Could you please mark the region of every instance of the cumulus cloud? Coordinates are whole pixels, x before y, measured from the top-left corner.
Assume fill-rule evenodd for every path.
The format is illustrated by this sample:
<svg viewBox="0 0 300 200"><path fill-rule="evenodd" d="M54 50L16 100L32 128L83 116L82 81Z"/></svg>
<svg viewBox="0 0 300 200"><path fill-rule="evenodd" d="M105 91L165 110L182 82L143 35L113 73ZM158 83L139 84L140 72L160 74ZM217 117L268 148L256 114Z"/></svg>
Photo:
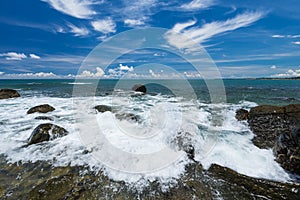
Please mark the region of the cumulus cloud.
<svg viewBox="0 0 300 200"><path fill-rule="evenodd" d="M104 70L103 72L102 68L98 67L96 68L96 72L92 72L87 70L83 71L82 73L77 76L77 77L82 78L93 78L102 77L104 74Z"/></svg>
<svg viewBox="0 0 300 200"><path fill-rule="evenodd" d="M206 41L212 37L219 34L235 30L242 27L246 27L250 25L263 17L264 14L261 12L245 12L247 13L240 14L233 18L225 21L216 21L209 23L205 24L201 27L195 27L197 20L192 20L185 23L180 23L176 24L171 30L167 32L165 36L170 45L174 46L181 49L184 48L188 48L192 45L191 42L187 42L191 39L197 43L202 43ZM182 34L186 37L180 37L179 34Z"/></svg>
<svg viewBox="0 0 300 200"><path fill-rule="evenodd" d="M293 44L300 45L300 41L295 41L297 42L292 42Z"/></svg>
<svg viewBox="0 0 300 200"><path fill-rule="evenodd" d="M300 77L300 69L292 70L294 69L289 69L287 72L279 74L274 75L274 77Z"/></svg>
<svg viewBox="0 0 300 200"><path fill-rule="evenodd" d="M33 59L40 59L41 57L35 54L29 54L29 57Z"/></svg>
<svg viewBox="0 0 300 200"><path fill-rule="evenodd" d="M10 52L6 53L1 53L0 55L1 57L5 57L6 60L21 60L27 58L27 56L23 53Z"/></svg>
<svg viewBox="0 0 300 200"><path fill-rule="evenodd" d="M85 36L89 34L89 30L87 28L83 27L78 27L70 23L68 25L69 29L70 27L70 32L74 34L74 36Z"/></svg>
<svg viewBox="0 0 300 200"><path fill-rule="evenodd" d="M114 21L110 18L105 18L107 19L99 20L91 22L91 24L96 31L101 32L105 34L111 33L115 33L116 31L116 25Z"/></svg>
<svg viewBox="0 0 300 200"><path fill-rule="evenodd" d="M276 65L272 65L270 68L272 69L276 69L277 68Z"/></svg>
<svg viewBox="0 0 300 200"><path fill-rule="evenodd" d="M0 76L4 74L5 73L0 71Z"/></svg>
<svg viewBox="0 0 300 200"><path fill-rule="evenodd" d="M189 10L204 9L209 7L215 4L215 0L192 0L191 2L184 4L181 6L182 9Z"/></svg>
<svg viewBox="0 0 300 200"><path fill-rule="evenodd" d="M124 22L124 24L130 26L131 27L144 25L145 24L143 20L139 19L125 19Z"/></svg>
<svg viewBox="0 0 300 200"><path fill-rule="evenodd" d="M119 69L122 71L130 71L130 72L134 70L133 66L130 66L130 67L126 65L120 64L119 65Z"/></svg>
<svg viewBox="0 0 300 200"><path fill-rule="evenodd" d="M93 0L41 0L45 2L46 2L52 6L52 7L58 11L68 15L72 16L76 18L84 19L88 19L92 16L96 14L97 14L91 7L91 5L95 4L95 1Z"/></svg>

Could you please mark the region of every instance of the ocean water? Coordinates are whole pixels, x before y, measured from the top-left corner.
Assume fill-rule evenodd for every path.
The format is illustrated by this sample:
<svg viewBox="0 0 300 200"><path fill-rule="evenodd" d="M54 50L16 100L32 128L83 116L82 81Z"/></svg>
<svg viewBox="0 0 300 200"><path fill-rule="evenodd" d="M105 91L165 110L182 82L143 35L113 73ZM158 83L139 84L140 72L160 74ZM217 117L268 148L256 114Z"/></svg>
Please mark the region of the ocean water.
<svg viewBox="0 0 300 200"><path fill-rule="evenodd" d="M271 149L260 149L251 142L253 134L249 129L246 122L238 122L235 118L235 111L240 108L249 109L254 106L263 104L282 105L293 103L300 103L300 80L223 80L226 94L226 102L220 103L212 103L210 99L211 93L203 80L190 80L184 83L182 80L149 80L147 85L147 95L139 95L129 90L133 85L142 82L141 80L81 80L77 81L71 80L0 80L0 88L14 88L21 94L20 98L0 100L0 154L4 155L9 163L24 162L46 161L51 163L55 166L80 165L89 166L91 170L101 171L114 180L121 180L141 187L149 180L159 180L165 183L180 177L185 172L185 165L191 161L182 150L184 144L189 144L195 147L195 160L200 162L206 170L214 163L228 167L238 172L249 176L285 182L290 181L291 177L276 163ZM48 122L61 126L68 130L68 135L51 141L24 147L34 128L40 124ZM26 113L31 107L46 103L52 105L57 110L44 114L36 113L28 115ZM139 121L123 120L117 119L116 114L131 113L139 117ZM113 112L98 113L92 108L96 105L109 105L113 107ZM55 121L44 121L33 119L38 116L51 116ZM188 83L193 92L187 91L184 85ZM180 134L185 137L177 139ZM102 135L96 135L100 131Z"/></svg>

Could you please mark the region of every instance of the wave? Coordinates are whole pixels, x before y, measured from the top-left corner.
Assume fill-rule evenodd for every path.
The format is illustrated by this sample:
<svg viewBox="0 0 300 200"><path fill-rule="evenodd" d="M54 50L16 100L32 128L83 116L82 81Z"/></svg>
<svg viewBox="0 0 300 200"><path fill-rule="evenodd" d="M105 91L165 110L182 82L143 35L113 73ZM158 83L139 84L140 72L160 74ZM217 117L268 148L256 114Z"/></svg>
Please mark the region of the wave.
<svg viewBox="0 0 300 200"><path fill-rule="evenodd" d="M178 133L185 134L185 138L195 147L195 160L199 161L207 170L211 164L216 163L230 168L238 172L249 176L274 180L285 182L290 180L288 174L275 162L272 151L257 148L251 141L253 135L245 122L239 122L235 120L235 110L242 107L246 109L256 105L254 102L243 101L238 104L232 104L220 105L186 101L180 98L157 95L157 96L144 95L140 97L127 97L123 96L117 97L108 96L92 98L92 102L88 97L74 98L63 98L33 97L1 100L0 113L2 130L0 140L0 154L5 154L9 162L25 162L50 161L54 166L83 165L90 166L91 170L102 171L113 180L121 180L141 186L151 180L159 179L163 183L180 177L185 171L185 167L190 161L185 154L159 169L142 173L122 172L106 165L101 159L97 159L97 151L102 143L95 137L92 144L87 144L84 138L88 136L88 129L82 132L78 124L89 124L92 118L97 121L97 127L109 143L121 152L115 160L116 162L127 154L145 155L154 154L166 147L174 148L174 139L177 139ZM41 145L31 145L25 148L24 147L33 129L42 122L33 118L40 115L51 116L55 119L52 123L63 127L69 131L68 135L45 143ZM140 117L140 121L118 120L113 112L97 113L92 107L99 104L112 105L116 113L131 113ZM32 106L47 103L57 108L53 112L45 114L36 114L27 115L26 111ZM73 109L74 105L84 113L80 119ZM76 102L83 103L83 105L76 104ZM222 119L219 124L218 119Z"/></svg>

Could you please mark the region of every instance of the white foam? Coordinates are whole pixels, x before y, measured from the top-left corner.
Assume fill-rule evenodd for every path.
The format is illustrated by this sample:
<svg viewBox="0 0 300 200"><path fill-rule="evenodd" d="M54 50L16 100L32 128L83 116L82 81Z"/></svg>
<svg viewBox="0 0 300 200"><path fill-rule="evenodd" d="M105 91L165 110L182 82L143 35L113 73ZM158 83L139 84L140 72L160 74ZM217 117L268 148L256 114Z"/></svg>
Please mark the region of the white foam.
<svg viewBox="0 0 300 200"><path fill-rule="evenodd" d="M275 180L288 181L289 177L275 161L271 150L262 150L253 145L251 141L253 135L245 123L234 120L234 111L240 107L249 108L257 104L250 102L242 102L238 105L212 105L187 101L177 98L170 98L163 96L145 96L138 98L119 97L112 100L109 96L95 98L95 104L113 105L122 113L133 113L141 116L142 122L138 123L125 121L118 121L111 112L97 113L91 108L95 105L88 105L91 109L82 111L96 117L105 135L111 143L127 152L141 154L154 152L163 147L171 144L178 131L189 132L191 139L196 151L196 158L207 168L214 163L229 167L245 175ZM141 187L149 181L159 179L162 183L171 182L180 177L185 171L185 166L189 161L186 156L181 157L173 163L162 169L144 174L140 173L133 174L117 171L106 166L94 157L92 153L87 153L87 147L83 144L75 124L73 105L73 98L26 97L13 99L1 100L0 111L1 124L0 153L5 154L10 162L24 161L23 162L43 160L51 162L56 166L77 165L88 165L93 170L101 170L113 180L123 180L128 183L134 183L137 187ZM22 147L31 134L32 130L39 124L48 122L33 119L39 115L53 116L54 121L50 122L61 126L70 131L68 135L40 145L31 145L26 148ZM57 108L53 112L45 114L25 114L30 107L47 103ZM222 125L213 128L212 120L217 109L224 118ZM211 146L204 146L212 129L217 132L218 140ZM159 133L142 142L138 137L143 137L152 131ZM210 148L207 154L203 156L203 148ZM124 128L126 133L134 133L136 137L124 133ZM161 123L161 127L156 125Z"/></svg>

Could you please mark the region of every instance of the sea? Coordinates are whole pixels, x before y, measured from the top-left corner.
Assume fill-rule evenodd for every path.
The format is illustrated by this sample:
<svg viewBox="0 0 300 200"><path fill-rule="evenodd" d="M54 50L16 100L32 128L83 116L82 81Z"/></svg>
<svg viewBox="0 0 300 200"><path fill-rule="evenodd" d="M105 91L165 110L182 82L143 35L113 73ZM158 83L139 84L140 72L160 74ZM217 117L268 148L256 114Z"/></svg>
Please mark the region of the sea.
<svg viewBox="0 0 300 200"><path fill-rule="evenodd" d="M206 170L214 163L227 167L247 176L283 182L291 182L291 176L274 161L274 156L271 149L260 149L252 143L253 134L247 125L247 121L236 121L235 116L235 110L242 108L247 109L259 105L285 105L295 103L300 103L300 80L244 79L229 79L212 81L208 82L204 80L144 80L132 79L128 80L88 79L75 80L71 79L28 79L24 80L0 80L0 88L7 88L16 89L22 97L0 100L0 154L5 157L6 163L20 163L44 161L50 163L54 166L88 166L91 171L101 171L112 180L121 181L140 187L152 180L158 180L165 183L180 177L185 171L185 167L191 160L183 153L184 143L192 145L195 150L195 160L201 163ZM43 123L52 123L66 129L70 134L43 143L26 146L28 139L35 127ZM49 104L55 108L54 112L29 114L25 113L31 108L43 104ZM132 91L131 87L136 84L146 84L147 91L146 95ZM107 105L113 108L112 112L98 112L93 108L97 105ZM54 121L34 119L38 116L50 116ZM126 119L126 114L138 116L138 120ZM211 99L219 95L222 100ZM121 120L117 115L125 117Z"/></svg>

